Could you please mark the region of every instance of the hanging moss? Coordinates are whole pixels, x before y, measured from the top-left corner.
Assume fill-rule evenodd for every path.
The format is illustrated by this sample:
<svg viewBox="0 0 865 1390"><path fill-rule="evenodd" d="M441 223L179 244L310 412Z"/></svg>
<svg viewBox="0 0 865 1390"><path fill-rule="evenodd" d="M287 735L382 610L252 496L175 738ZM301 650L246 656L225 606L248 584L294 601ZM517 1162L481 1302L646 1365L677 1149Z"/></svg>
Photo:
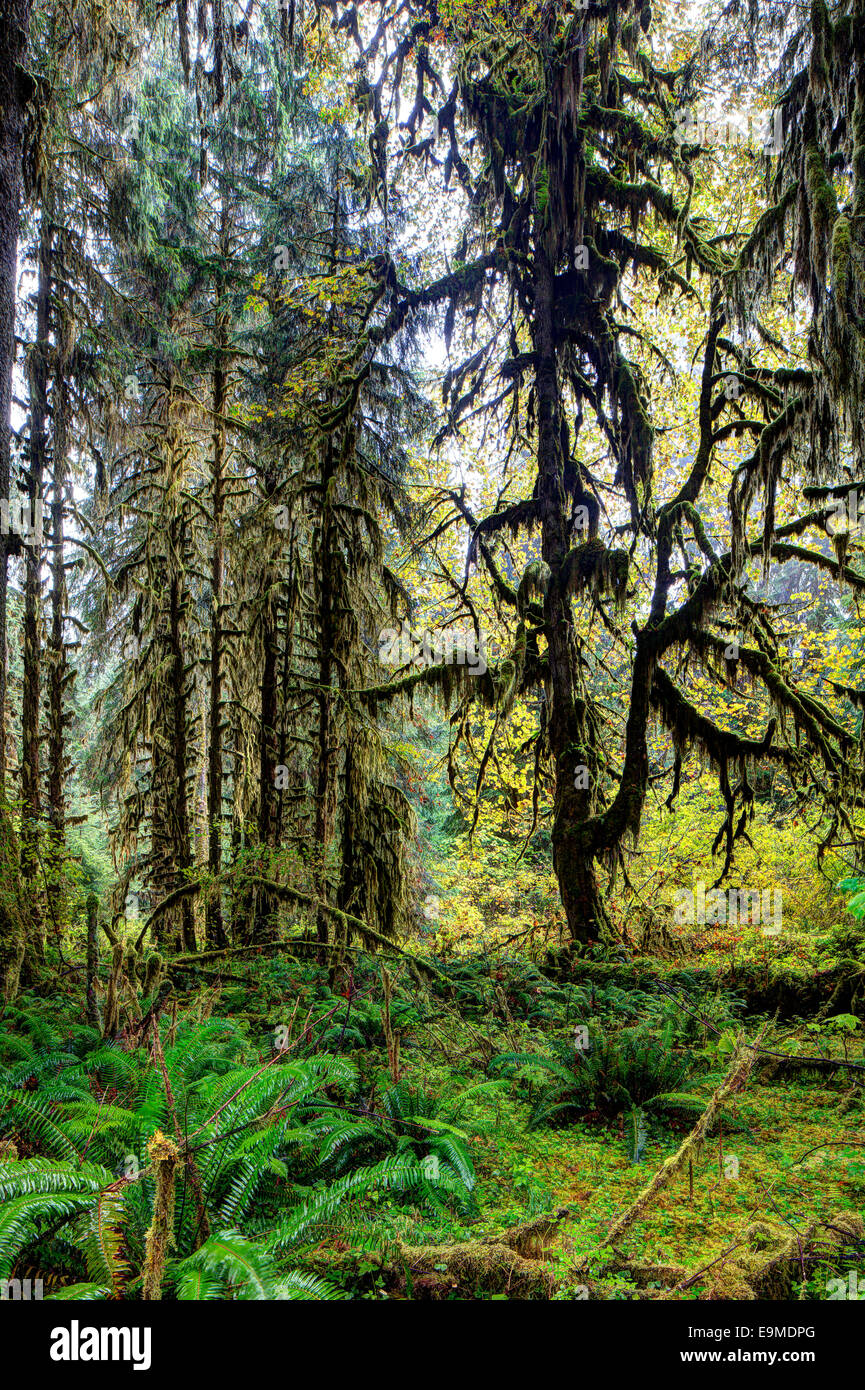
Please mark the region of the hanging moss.
<svg viewBox="0 0 865 1390"><path fill-rule="evenodd" d="M812 0L811 13L812 46L809 68L809 80L812 92L821 94L830 92L829 56L832 43L832 26L825 0Z"/></svg>
<svg viewBox="0 0 865 1390"><path fill-rule="evenodd" d="M550 578L550 568L543 560L534 560L527 565L521 580L517 596L518 612L524 613L527 602L533 594L542 598L545 594Z"/></svg>
<svg viewBox="0 0 865 1390"><path fill-rule="evenodd" d="M569 552L562 569L562 583L566 592L579 593L587 589L597 597L612 593L619 610L623 607L627 588L629 569L629 557L627 551L621 549L609 550L598 537L586 541Z"/></svg>
<svg viewBox="0 0 865 1390"><path fill-rule="evenodd" d="M848 279L851 261L851 228L849 218L844 215L838 215L833 228L831 251L832 273L832 286L840 314L846 318L848 298Z"/></svg>
<svg viewBox="0 0 865 1390"><path fill-rule="evenodd" d="M821 251L826 245L838 213L837 199L825 166L823 155L818 141L815 137L808 144L805 151L804 167L805 183L812 226L812 256L817 252L819 261Z"/></svg>
<svg viewBox="0 0 865 1390"><path fill-rule="evenodd" d="M620 611L624 609L629 573L629 555L625 549L620 548L608 552L607 563L608 587L612 590L617 606Z"/></svg>

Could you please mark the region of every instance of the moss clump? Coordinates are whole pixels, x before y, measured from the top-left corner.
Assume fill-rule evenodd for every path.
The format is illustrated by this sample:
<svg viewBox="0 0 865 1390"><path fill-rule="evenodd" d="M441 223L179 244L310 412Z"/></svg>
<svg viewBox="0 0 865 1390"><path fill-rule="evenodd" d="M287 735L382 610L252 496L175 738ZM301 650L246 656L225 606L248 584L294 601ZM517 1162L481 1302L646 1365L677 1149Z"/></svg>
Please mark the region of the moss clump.
<svg viewBox="0 0 865 1390"><path fill-rule="evenodd" d="M851 230L849 218L840 214L834 225L832 239L832 278L833 290L841 313L846 313L847 288L851 253Z"/></svg>
<svg viewBox="0 0 865 1390"><path fill-rule="evenodd" d="M822 152L816 139L812 139L806 146L804 163L805 189L811 225L810 245L812 273L820 285L825 281L827 252L830 235L838 216L837 199L825 166Z"/></svg>
<svg viewBox="0 0 865 1390"><path fill-rule="evenodd" d="M142 1291L142 1299L155 1302L161 1298L161 1286L168 1252L173 1243L173 1226L175 1199L175 1178L180 1156L174 1143L158 1129L148 1143L148 1153L155 1170L156 1189L152 1222L146 1236Z"/></svg>
<svg viewBox="0 0 865 1390"><path fill-rule="evenodd" d="M17 996L27 948L28 932L28 918L20 893L20 852L14 828L7 809L3 805L0 809L0 993L4 1002L12 1002Z"/></svg>
<svg viewBox="0 0 865 1390"><path fill-rule="evenodd" d="M567 557L562 569L563 587L567 593L580 593L588 590L597 597L612 594L619 609L623 606L627 588L629 569L629 555L624 549L608 550L601 538L594 537L573 548Z"/></svg>
<svg viewBox="0 0 865 1390"><path fill-rule="evenodd" d="M749 1248L734 1259L723 1263L705 1297L711 1300L720 1299L786 1301L792 1298L794 1277L803 1267L832 1260L833 1255L840 1256L848 1246L859 1247L865 1232L865 1224L857 1213L847 1211L833 1214L826 1222L813 1222L802 1236L790 1233L789 1229L773 1222L757 1221L747 1227L744 1238Z"/></svg>

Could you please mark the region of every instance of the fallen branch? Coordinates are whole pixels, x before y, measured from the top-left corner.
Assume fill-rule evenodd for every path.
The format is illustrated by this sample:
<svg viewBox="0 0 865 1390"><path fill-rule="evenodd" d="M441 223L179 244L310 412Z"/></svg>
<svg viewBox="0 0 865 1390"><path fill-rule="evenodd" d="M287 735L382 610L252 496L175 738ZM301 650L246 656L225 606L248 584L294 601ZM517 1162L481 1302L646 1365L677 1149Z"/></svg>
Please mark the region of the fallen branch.
<svg viewBox="0 0 865 1390"><path fill-rule="evenodd" d="M294 902L326 914L412 963L417 968L440 980L445 980L440 971L427 960L416 955L374 929L364 920L335 907L317 898L274 880L256 878L249 880L250 886L258 887L282 901ZM298 940L290 940L249 945L181 955L166 963L166 971L185 964L197 964L210 960L245 954L256 954L268 950L284 950L303 944ZM147 919L137 939L136 950L140 949L149 928L166 910L182 898L201 891L201 884L194 883L184 885L167 896L153 911Z"/></svg>
<svg viewBox="0 0 865 1390"><path fill-rule="evenodd" d="M295 902L324 913L347 926L415 963L419 968L440 979L444 979L440 972L426 960L422 959L369 926L364 920L343 911L311 895L307 894L276 881L255 878L251 880L252 885L260 888L281 900Z"/></svg>
<svg viewBox="0 0 865 1390"><path fill-rule="evenodd" d="M727 1075L714 1092L706 1109L675 1154L664 1163L650 1183L638 1196L629 1208L609 1229L604 1244L612 1246L632 1224L639 1219L658 1193L681 1169L703 1142L724 1104L734 1095L744 1089L759 1058L759 1037L756 1044L749 1044L740 1038L735 1049Z"/></svg>

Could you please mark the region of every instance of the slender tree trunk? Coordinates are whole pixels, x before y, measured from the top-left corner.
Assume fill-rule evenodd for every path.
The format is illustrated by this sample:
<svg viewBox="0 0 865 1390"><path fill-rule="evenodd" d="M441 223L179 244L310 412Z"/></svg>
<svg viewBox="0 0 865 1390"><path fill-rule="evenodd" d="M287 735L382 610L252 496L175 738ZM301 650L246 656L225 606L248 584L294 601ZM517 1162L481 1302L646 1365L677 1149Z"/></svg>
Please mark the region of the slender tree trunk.
<svg viewBox="0 0 865 1390"><path fill-rule="evenodd" d="M216 881L220 872L222 855L222 719L223 715L222 680L224 540L223 536L224 480L226 437L224 418L227 401L227 376L228 322L222 299L224 292L224 276L220 270L216 278L217 352L213 376L213 448L212 503L214 535L211 568L212 617L210 662L210 697L208 743L207 816L208 832L208 870ZM213 889L206 908L205 932L207 946L213 950L227 945L219 887ZM230 252L228 214L223 195L220 219L220 255L223 266Z"/></svg>
<svg viewBox="0 0 865 1390"><path fill-rule="evenodd" d="M6 0L3 16L3 37L0 43L0 497L9 499L11 468L11 396L14 361L21 166L25 108L31 84L24 70L32 0ZM7 600L9 537L0 533L0 995L7 1003L17 996L26 944L25 925L21 910L18 876L18 854L14 829L5 808L7 753L7 673L8 667Z"/></svg>
<svg viewBox="0 0 865 1390"><path fill-rule="evenodd" d="M230 886L229 911L230 915L230 937L233 944L237 945L246 944L251 936L250 919L250 896L240 881L240 872L242 860L244 831L240 819L233 819L231 833L229 882ZM240 759L235 751L233 759L233 776L236 780Z"/></svg>
<svg viewBox="0 0 865 1390"><path fill-rule="evenodd" d="M10 814L4 802L0 801L0 921L0 999L4 1003L11 1003L18 994L27 941L26 916L20 895L20 853Z"/></svg>
<svg viewBox="0 0 865 1390"><path fill-rule="evenodd" d="M86 1014L88 1023L100 1033L102 1027L98 1005L96 991L98 968L98 900L94 894L88 896L86 907L87 917L86 991Z"/></svg>
<svg viewBox="0 0 865 1390"><path fill-rule="evenodd" d="M65 900L63 888L66 824L66 802L65 791L67 767L65 729L66 688L73 678L69 668L64 634L68 599L65 577L64 509L67 474L67 458L71 402L66 377L66 362L58 360L55 384L51 522L51 622L49 640L48 697L48 810L50 826L49 887L52 919L62 926L65 919Z"/></svg>
<svg viewBox="0 0 865 1390"><path fill-rule="evenodd" d="M158 663L164 673L154 701L157 718L152 737L152 796L150 873L156 906L190 881L193 859L190 833L187 675L183 645L186 592L177 567L182 561L182 519L174 518L165 547L169 578L164 610L159 614ZM161 950L195 952L196 948L192 899L186 895L173 904L155 921L155 938Z"/></svg>
<svg viewBox="0 0 865 1390"><path fill-rule="evenodd" d="M152 898L151 909L167 898L175 886L171 853L171 836L169 826L169 788L170 768L164 731L160 728L154 731L152 748L151 823L151 843L147 879ZM157 918L152 929L155 943L159 950L176 952L180 947L175 915L167 912Z"/></svg>
<svg viewBox="0 0 865 1390"><path fill-rule="evenodd" d="M40 728L42 555L41 512L47 450L50 312L51 300L53 232L50 194L46 192L41 214L35 347L29 364L30 410L28 488L31 533L24 536L25 586L23 637L21 811L21 858L22 884L26 901L30 904L32 953L37 960L44 952L44 927L38 883L40 852L41 794L40 785Z"/></svg>
<svg viewBox="0 0 865 1390"><path fill-rule="evenodd" d="M314 881L316 894L323 903L329 901L328 858L334 833L336 792L336 753L333 726L334 693L332 688L334 673L333 659L335 628L330 569L334 559L331 552L332 528L330 485L335 470L334 441L329 438L324 442L321 482L321 529L317 549L320 559L317 625L319 650L318 669L318 756L314 847L315 857ZM319 959L324 962L329 941L330 921L327 912L319 911L317 922L317 938L319 945Z"/></svg>
<svg viewBox="0 0 865 1390"><path fill-rule="evenodd" d="M25 109L30 83L23 68L27 46L32 0L6 0L3 17L4 36L0 48L0 497L9 498L11 463L11 389L15 350L15 329L21 162ZM0 535L0 799L6 794L7 735L6 723L7 683L7 593L8 537Z"/></svg>
<svg viewBox="0 0 865 1390"><path fill-rule="evenodd" d="M289 593L285 606L286 613L281 680L280 705L281 719L278 757L281 764L286 766L289 755L289 718L298 718L291 699L291 688L294 652L294 634L295 616L290 596L294 578L295 554L295 538L293 529L289 545L286 587ZM275 832L277 843L281 843L286 819L284 798L280 797L277 802Z"/></svg>
<svg viewBox="0 0 865 1390"><path fill-rule="evenodd" d="M222 606L223 564L222 514L223 502L221 448L216 448L214 459L213 498L215 536L211 565L211 581L213 612L211 636L207 798L208 853L207 858L209 873L217 880L221 867L222 845ZM227 945L219 888L214 888L206 909L206 943L211 950Z"/></svg>
<svg viewBox="0 0 865 1390"><path fill-rule="evenodd" d="M172 795L170 803L173 877L178 888L189 881L192 858L188 797L187 720L186 677L182 637L184 598L179 577L175 575L170 582L169 627L171 658L170 686L172 719L171 736L171 760L173 776ZM196 945L192 899L187 895L179 902L180 940L183 950L189 953L195 952Z"/></svg>
<svg viewBox="0 0 865 1390"><path fill-rule="evenodd" d="M262 619L261 729L260 734L258 835L261 853L267 858L275 847L276 805L277 798L276 777L278 738L278 628L276 598L270 585L264 600ZM278 920L278 906L268 893L257 892L256 897L255 926L254 932L256 941L271 940L275 934Z"/></svg>

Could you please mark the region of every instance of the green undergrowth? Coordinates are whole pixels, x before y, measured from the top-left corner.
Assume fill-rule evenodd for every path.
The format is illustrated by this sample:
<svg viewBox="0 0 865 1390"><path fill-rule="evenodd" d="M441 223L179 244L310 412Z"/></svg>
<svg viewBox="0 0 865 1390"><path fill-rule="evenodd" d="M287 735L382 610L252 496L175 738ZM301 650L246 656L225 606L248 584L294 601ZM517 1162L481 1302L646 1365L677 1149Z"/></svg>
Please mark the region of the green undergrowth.
<svg viewBox="0 0 865 1390"><path fill-rule="evenodd" d="M630 961L593 958L529 960L519 956L387 962L393 989L385 1011L380 963L361 955L333 981L323 969L284 957L211 972L206 989L179 973L162 1004L158 1040L135 1029L152 1000L130 1003L118 1037L104 1040L84 1022L80 986L68 978L50 1003L28 994L3 1010L0 1031L0 1278L42 1278L47 1297L139 1298L159 1193L151 1143L157 1130L177 1149L172 1236L160 1275L161 1298L601 1298L718 1296L716 1274L751 1223L765 1221L794 1235L840 1212L865 1213L862 1011L831 1006L833 986L819 989L823 1010L756 1012L749 977L668 961ZM732 1064L743 1036L765 1049L746 1088L731 1099L683 1169L653 1197L617 1244L613 1269L606 1234L687 1136ZM524 1258L518 1287L480 1244L547 1215L554 1218L536 1259L546 1282L535 1286ZM865 1266L865 1251L846 1249L803 1264L795 1296L826 1298L830 1279ZM659 1279L635 1283L631 1264L657 1264ZM691 1283L672 1295L673 1266Z"/></svg>

